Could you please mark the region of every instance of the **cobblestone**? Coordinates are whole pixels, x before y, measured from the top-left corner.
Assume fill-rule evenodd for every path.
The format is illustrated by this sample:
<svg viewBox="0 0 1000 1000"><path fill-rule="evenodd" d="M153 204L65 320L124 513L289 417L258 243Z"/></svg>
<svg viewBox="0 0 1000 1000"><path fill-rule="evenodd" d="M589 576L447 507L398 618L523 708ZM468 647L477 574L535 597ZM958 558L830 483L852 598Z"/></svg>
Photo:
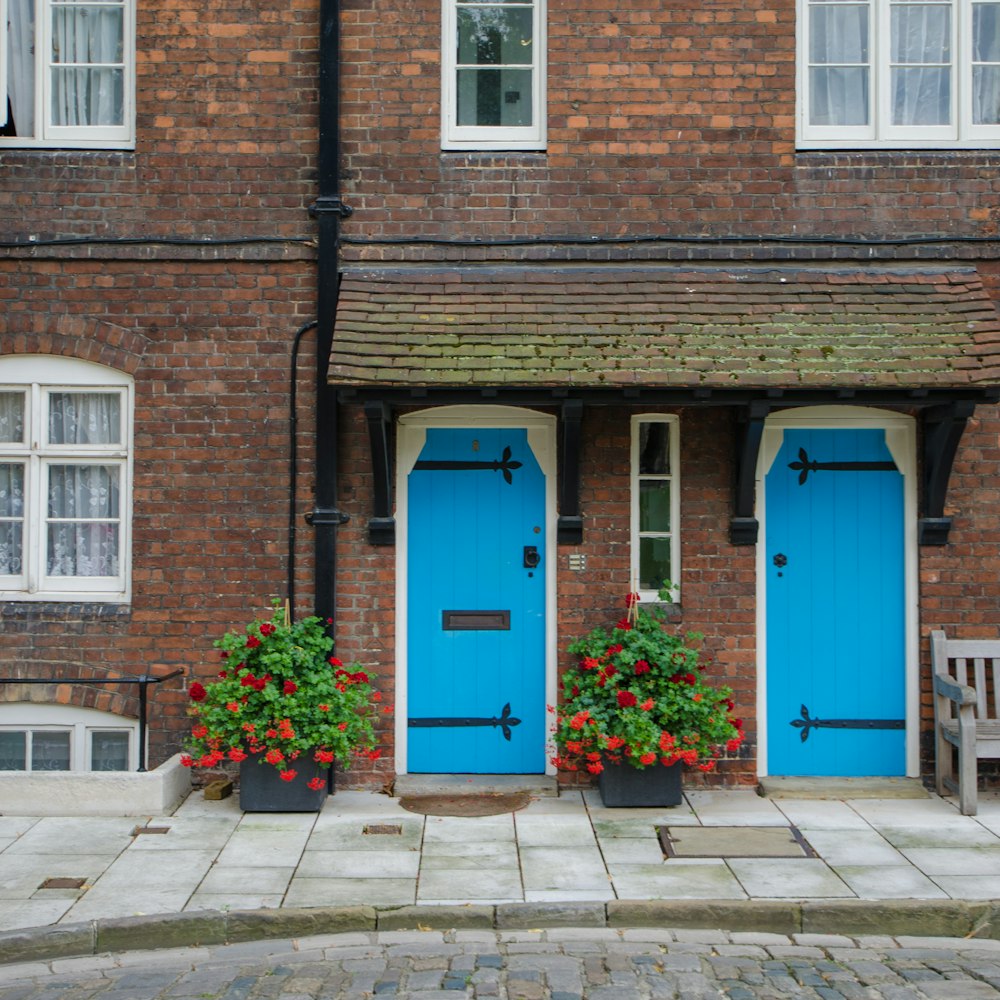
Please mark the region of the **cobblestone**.
<svg viewBox="0 0 1000 1000"><path fill-rule="evenodd" d="M0 1000L358 1000L383 997L411 1000L720 1000L1000 1000L1000 972L994 947L982 941L867 938L864 943L838 935L789 938L719 932L702 936L696 951L689 935L682 932L598 931L560 928L551 932L476 932L474 939L456 932L426 932L403 939L396 932L304 939L138 953L0 967Z"/></svg>

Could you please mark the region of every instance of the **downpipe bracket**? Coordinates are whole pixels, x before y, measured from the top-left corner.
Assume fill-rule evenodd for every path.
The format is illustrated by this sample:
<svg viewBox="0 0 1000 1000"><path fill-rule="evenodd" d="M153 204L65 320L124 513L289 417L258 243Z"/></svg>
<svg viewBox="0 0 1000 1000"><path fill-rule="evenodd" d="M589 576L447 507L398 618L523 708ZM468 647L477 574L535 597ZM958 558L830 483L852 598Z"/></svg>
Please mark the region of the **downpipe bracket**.
<svg viewBox="0 0 1000 1000"><path fill-rule="evenodd" d="M353 208L342 200L339 196L319 196L313 204L308 207L309 215L313 218L332 213L343 219L349 218L353 213Z"/></svg>
<svg viewBox="0 0 1000 1000"><path fill-rule="evenodd" d="M336 508L316 508L311 512L307 513L304 518L308 525L315 527L340 526L350 522L350 515Z"/></svg>

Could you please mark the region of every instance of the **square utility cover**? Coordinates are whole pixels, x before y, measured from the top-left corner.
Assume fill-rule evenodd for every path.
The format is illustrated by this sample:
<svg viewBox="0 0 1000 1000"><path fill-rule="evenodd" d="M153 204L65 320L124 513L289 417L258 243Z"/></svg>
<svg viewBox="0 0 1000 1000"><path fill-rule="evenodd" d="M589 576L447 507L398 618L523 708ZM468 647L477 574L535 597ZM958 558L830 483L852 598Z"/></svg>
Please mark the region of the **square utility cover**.
<svg viewBox="0 0 1000 1000"><path fill-rule="evenodd" d="M705 827L679 826L658 828L658 834L664 854L669 858L787 858L818 857L796 827Z"/></svg>

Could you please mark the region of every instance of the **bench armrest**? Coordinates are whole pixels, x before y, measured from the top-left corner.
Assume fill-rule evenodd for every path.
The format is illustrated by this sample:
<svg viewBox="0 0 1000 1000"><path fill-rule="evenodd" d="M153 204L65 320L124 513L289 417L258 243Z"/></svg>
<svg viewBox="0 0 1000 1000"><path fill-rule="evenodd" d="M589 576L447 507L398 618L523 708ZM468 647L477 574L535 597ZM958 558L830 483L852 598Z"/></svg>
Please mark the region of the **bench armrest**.
<svg viewBox="0 0 1000 1000"><path fill-rule="evenodd" d="M977 704L977 695L975 689L966 685L959 684L956 678L950 675L939 673L934 674L934 690L936 694L944 696L959 706Z"/></svg>

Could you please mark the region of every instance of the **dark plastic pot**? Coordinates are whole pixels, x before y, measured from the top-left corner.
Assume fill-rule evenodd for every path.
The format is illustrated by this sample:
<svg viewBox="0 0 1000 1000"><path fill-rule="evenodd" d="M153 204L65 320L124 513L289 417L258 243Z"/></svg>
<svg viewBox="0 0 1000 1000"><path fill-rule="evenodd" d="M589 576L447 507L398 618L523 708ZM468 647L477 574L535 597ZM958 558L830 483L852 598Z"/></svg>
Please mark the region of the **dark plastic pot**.
<svg viewBox="0 0 1000 1000"><path fill-rule="evenodd" d="M617 764L605 762L604 769L598 774L598 786L603 804L608 807L627 808L676 806L682 802L682 764L678 762L670 766L654 765L639 769L625 763Z"/></svg>
<svg viewBox="0 0 1000 1000"><path fill-rule="evenodd" d="M310 757L301 758L290 765L298 773L293 781L282 781L279 771L272 765L262 762L258 763L258 758L251 756L240 763L240 809L250 812L302 812L319 811L333 787L334 781L332 768L323 768ZM323 778L323 786L316 790L309 787L308 782L315 777Z"/></svg>

